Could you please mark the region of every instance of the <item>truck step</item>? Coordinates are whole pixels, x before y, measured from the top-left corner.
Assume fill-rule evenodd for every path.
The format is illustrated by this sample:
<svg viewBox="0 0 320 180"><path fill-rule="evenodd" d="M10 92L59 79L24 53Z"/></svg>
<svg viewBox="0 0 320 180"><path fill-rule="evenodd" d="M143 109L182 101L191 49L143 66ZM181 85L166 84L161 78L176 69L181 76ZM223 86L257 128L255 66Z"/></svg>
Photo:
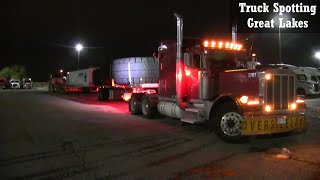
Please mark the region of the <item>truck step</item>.
<svg viewBox="0 0 320 180"><path fill-rule="evenodd" d="M200 108L186 108L183 114L181 121L184 122L190 123L192 124L201 123L205 121L205 113L204 109Z"/></svg>
<svg viewBox="0 0 320 180"><path fill-rule="evenodd" d="M203 123L206 122L204 120L200 120L196 118L188 119L190 118L184 118L180 120L183 122L190 123L191 124L195 124L200 123L198 124Z"/></svg>
<svg viewBox="0 0 320 180"><path fill-rule="evenodd" d="M202 108L198 108L194 107L192 108L186 108L185 111L190 112L198 113L200 111L204 109Z"/></svg>

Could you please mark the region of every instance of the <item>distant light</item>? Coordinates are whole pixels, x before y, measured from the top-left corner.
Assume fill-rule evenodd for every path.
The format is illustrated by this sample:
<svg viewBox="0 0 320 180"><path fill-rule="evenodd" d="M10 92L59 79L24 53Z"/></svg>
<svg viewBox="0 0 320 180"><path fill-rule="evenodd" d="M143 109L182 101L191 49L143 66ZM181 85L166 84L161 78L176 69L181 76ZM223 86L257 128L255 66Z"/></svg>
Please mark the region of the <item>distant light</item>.
<svg viewBox="0 0 320 180"><path fill-rule="evenodd" d="M320 60L320 52L316 52L315 55L316 58Z"/></svg>
<svg viewBox="0 0 320 180"><path fill-rule="evenodd" d="M60 73L63 73L63 70L61 68Z"/></svg>
<svg viewBox="0 0 320 180"><path fill-rule="evenodd" d="M256 57L256 54L254 53L253 52L252 57Z"/></svg>
<svg viewBox="0 0 320 180"><path fill-rule="evenodd" d="M77 44L76 47L76 49L79 53L83 48L83 46L81 44Z"/></svg>
<svg viewBox="0 0 320 180"><path fill-rule="evenodd" d="M69 72L66 73L69 74Z"/></svg>

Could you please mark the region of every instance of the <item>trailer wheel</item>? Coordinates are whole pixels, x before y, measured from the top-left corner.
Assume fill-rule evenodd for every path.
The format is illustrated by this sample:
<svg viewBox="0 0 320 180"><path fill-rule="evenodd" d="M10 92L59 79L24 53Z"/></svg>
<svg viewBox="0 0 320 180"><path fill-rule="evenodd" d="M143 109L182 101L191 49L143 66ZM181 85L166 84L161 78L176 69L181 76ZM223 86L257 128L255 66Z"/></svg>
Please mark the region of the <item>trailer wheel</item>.
<svg viewBox="0 0 320 180"><path fill-rule="evenodd" d="M101 94L101 90L99 89L97 93L97 97L98 101L101 101L102 99Z"/></svg>
<svg viewBox="0 0 320 180"><path fill-rule="evenodd" d="M241 136L241 124L243 120L242 116L236 104L232 102L228 102L217 108L214 113L211 113L210 116L209 124L210 128L214 130L217 135L223 140L226 142L236 143L240 143L247 139L243 136Z"/></svg>
<svg viewBox="0 0 320 180"><path fill-rule="evenodd" d="M153 109L151 106L151 104L149 99L148 96L144 95L142 99L141 107L142 111L142 115L146 118L151 119L154 117L155 113L154 107Z"/></svg>
<svg viewBox="0 0 320 180"><path fill-rule="evenodd" d="M132 95L130 102L130 106L131 114L136 115L141 114L141 103L137 96Z"/></svg>

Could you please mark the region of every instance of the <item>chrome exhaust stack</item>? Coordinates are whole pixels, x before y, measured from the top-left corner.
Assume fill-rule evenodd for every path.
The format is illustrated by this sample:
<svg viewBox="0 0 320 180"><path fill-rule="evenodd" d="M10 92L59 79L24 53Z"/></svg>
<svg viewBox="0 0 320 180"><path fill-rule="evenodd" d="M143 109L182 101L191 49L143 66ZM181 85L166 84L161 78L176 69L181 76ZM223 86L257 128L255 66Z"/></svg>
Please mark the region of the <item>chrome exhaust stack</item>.
<svg viewBox="0 0 320 180"><path fill-rule="evenodd" d="M181 16L179 14L175 13L174 14L175 18L176 16L177 22L177 53L176 57L177 61L182 59L182 55L181 50L182 46L183 34L183 20Z"/></svg>

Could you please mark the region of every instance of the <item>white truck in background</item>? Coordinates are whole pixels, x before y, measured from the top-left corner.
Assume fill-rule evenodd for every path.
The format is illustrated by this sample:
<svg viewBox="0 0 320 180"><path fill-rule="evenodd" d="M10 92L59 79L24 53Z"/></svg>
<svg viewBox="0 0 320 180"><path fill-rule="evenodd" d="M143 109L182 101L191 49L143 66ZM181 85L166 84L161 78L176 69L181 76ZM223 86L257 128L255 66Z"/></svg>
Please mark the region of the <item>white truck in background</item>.
<svg viewBox="0 0 320 180"><path fill-rule="evenodd" d="M319 93L319 81L316 74L315 70L308 67L298 67L295 71L298 75L297 79L302 82L306 82L308 87L308 90L300 88L297 92L302 92L299 94L306 95L318 95ZM299 85L299 83L297 84ZM299 88L299 86L297 87Z"/></svg>
<svg viewBox="0 0 320 180"><path fill-rule="evenodd" d="M93 74L94 70L99 69L94 67L92 68L90 68L73 71L68 72L66 78L66 91L77 92L97 92L97 87L94 85L93 80Z"/></svg>
<svg viewBox="0 0 320 180"><path fill-rule="evenodd" d="M32 89L32 85L33 86L31 78L23 78L22 80L22 84L21 85L23 89Z"/></svg>
<svg viewBox="0 0 320 180"><path fill-rule="evenodd" d="M283 68L292 70L296 75L296 93L299 95L318 95L319 93L319 84L318 79L314 71L309 68L302 67L298 67L293 65L287 64L272 64L270 65L283 67Z"/></svg>

